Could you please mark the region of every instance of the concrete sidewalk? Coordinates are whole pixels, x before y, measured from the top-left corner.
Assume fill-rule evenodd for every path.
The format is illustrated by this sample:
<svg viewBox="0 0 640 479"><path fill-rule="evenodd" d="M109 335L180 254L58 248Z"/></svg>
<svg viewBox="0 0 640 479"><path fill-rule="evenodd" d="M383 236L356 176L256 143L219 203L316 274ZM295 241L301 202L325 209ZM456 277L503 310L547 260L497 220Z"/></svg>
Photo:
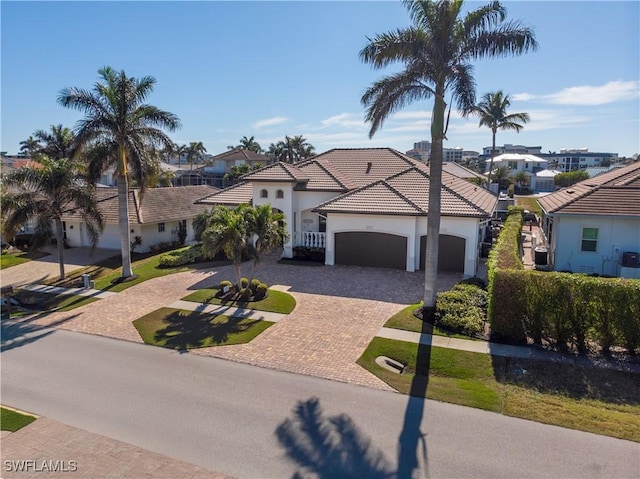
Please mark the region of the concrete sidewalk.
<svg viewBox="0 0 640 479"><path fill-rule="evenodd" d="M118 294L118 293L87 288L68 288L37 284L28 284L21 287L21 289L25 289L30 291L42 293L59 294L77 295L102 299Z"/></svg>

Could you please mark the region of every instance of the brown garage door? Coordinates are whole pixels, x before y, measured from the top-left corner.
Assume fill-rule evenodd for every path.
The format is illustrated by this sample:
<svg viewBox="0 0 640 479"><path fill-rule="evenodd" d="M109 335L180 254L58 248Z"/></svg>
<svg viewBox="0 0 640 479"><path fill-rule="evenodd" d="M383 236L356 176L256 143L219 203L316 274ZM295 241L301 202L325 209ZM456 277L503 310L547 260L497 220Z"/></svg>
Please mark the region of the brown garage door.
<svg viewBox="0 0 640 479"><path fill-rule="evenodd" d="M392 268L406 270L407 238L396 235L372 232L344 232L335 234L335 264Z"/></svg>
<svg viewBox="0 0 640 479"><path fill-rule="evenodd" d="M464 238L448 235L441 234L439 244L438 267L438 271L464 272L464 265L466 241ZM421 236L420 247L420 269L424 271L425 263L425 258L426 236Z"/></svg>

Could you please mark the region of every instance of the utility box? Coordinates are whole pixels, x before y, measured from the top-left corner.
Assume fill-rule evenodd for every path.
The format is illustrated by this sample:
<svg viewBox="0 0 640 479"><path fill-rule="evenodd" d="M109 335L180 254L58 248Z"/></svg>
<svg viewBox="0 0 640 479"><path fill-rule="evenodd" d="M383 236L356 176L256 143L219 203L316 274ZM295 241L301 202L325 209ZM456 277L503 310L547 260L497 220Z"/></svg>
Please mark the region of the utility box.
<svg viewBox="0 0 640 479"><path fill-rule="evenodd" d="M92 283L91 278L89 274L83 274L82 277L83 287L86 289L88 289L92 287L91 284Z"/></svg>
<svg viewBox="0 0 640 479"><path fill-rule="evenodd" d="M545 266L547 265L548 257L548 253L547 248L538 246L540 247L535 247L534 254L534 262L536 266Z"/></svg>

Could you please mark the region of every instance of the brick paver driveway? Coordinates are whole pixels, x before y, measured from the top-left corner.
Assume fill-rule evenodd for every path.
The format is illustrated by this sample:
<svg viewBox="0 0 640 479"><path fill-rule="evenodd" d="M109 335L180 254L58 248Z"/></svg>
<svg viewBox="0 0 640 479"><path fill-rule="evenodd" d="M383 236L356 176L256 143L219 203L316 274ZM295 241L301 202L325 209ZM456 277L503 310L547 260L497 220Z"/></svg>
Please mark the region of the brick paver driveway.
<svg viewBox="0 0 640 479"><path fill-rule="evenodd" d="M410 273L396 270L347 266L306 266L278 264L276 256L265 259L256 272L256 276L273 287L287 291L295 297L297 305L294 311L248 344L197 349L191 353L219 357L260 366L386 389L388 386L354 363L388 318L407 305L418 301L422 298L423 272ZM131 322L142 315L169 304L197 289L215 285L224 279L233 279L232 267L224 266L211 270L198 270L165 276L139 284L116 295L65 313L55 313L32 321L30 325L51 325L67 329L142 342ZM439 290L446 290L462 277L457 274L444 274L439 277Z"/></svg>

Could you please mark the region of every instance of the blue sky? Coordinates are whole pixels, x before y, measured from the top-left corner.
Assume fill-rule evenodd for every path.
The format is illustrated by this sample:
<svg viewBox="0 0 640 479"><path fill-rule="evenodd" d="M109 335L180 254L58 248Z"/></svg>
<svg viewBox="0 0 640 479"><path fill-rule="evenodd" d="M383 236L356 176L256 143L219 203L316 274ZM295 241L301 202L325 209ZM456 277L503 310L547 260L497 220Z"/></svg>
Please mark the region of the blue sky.
<svg viewBox="0 0 640 479"><path fill-rule="evenodd" d="M334 147L390 146L405 152L417 141L429 138L431 102L417 102L390 118L371 140L360 99L367 86L384 74L360 62L357 55L366 42L366 37L409 25L407 11L397 2L57 2L1 1L1 150L16 154L20 143L36 130L60 123L71 128L80 117L80 113L60 107L55 100L62 87L91 88L97 79L97 70L106 65L125 70L129 76L153 75L158 83L148 102L180 116L182 129L169 135L178 143L202 141L210 154L220 153L243 136L254 136L264 148L287 135L303 135L321 152ZM510 19L520 19L535 28L539 51L515 58L476 61L477 96L500 89L512 96L511 112L529 112L532 121L520 133L498 132L497 144L511 143L542 147L543 151L583 147L630 156L640 151L640 2L590 2L504 1ZM479 151L492 142L490 130L478 127L478 121L453 115L446 145ZM485 2L468 2L467 8L476 8Z"/></svg>

